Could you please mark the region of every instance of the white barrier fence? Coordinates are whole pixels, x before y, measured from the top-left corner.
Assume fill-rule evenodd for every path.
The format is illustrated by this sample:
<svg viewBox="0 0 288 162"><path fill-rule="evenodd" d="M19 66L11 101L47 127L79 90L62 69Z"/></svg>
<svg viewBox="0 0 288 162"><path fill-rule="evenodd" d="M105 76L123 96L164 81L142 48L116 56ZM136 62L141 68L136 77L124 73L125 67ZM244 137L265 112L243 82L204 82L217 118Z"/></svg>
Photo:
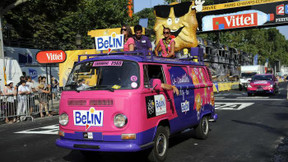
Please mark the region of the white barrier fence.
<svg viewBox="0 0 288 162"><path fill-rule="evenodd" d="M43 115L50 116L51 111L56 112L54 111L58 112L58 105L60 97L59 92L57 92L53 95L45 93L35 93L27 95L16 95L18 96L10 95L1 95L0 98L0 120L5 120L6 123L10 121L14 122L19 121L25 120L28 118L34 119L34 117L38 117L40 114L40 118L45 116Z"/></svg>

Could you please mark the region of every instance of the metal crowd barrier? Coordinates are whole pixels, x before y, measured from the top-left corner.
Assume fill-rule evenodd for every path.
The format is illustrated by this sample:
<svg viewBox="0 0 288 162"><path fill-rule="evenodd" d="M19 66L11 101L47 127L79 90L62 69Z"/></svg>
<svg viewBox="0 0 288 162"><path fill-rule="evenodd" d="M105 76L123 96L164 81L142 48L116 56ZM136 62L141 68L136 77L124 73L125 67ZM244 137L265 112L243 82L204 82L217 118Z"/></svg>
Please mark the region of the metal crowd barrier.
<svg viewBox="0 0 288 162"><path fill-rule="evenodd" d="M33 121L35 116L36 117L41 117L41 113L46 115L51 113L52 111L57 113L58 112L60 96L60 92L58 91L54 93L55 95L44 93L35 93L27 95L16 95L18 96L10 95L0 95L0 121L10 120L11 121L16 120L21 121L25 120L29 118Z"/></svg>

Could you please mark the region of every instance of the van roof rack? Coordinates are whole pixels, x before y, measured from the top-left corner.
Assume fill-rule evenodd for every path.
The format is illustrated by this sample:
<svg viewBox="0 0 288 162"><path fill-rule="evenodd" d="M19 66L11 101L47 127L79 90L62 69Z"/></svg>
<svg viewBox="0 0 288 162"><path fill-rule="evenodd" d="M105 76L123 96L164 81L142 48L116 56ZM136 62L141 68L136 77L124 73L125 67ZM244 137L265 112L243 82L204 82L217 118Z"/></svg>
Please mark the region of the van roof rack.
<svg viewBox="0 0 288 162"><path fill-rule="evenodd" d="M195 48L191 48L190 53L189 52L186 56L185 54L185 58L169 58L159 57L152 55L154 54L150 55L149 54L154 52L146 50L141 50L122 52L118 51L113 53L107 54L109 53L93 54L84 54L78 55L78 62L83 61L85 61L82 59L81 61L81 58L86 57L86 59L89 59L102 56L113 56L117 55L126 56L135 56L140 57L145 61L153 62L157 60L157 61L161 61L165 62L167 61L171 62L176 61L174 62L185 61L192 61L193 63L197 63L200 65L204 65L203 52L203 48L197 47ZM197 58L198 62L196 60Z"/></svg>

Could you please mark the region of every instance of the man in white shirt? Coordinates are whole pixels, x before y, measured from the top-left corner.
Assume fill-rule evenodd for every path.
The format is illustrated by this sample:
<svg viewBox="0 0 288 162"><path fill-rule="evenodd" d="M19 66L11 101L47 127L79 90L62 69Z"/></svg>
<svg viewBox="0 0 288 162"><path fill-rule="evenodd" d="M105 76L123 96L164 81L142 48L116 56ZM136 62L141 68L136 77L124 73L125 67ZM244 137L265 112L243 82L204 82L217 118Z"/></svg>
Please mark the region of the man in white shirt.
<svg viewBox="0 0 288 162"><path fill-rule="evenodd" d="M19 116L22 115L26 115L27 107L27 95L30 94L29 88L26 85L26 81L21 79L20 84L18 88L18 106L17 110L18 122L19 120Z"/></svg>
<svg viewBox="0 0 288 162"><path fill-rule="evenodd" d="M27 79L26 86L28 87L30 94L29 96L28 94L28 106L30 109L29 108L30 112L30 116L31 115L33 111L33 107L35 106L35 98L33 93L36 92L35 85L34 87L34 83L29 75L28 77L27 75Z"/></svg>

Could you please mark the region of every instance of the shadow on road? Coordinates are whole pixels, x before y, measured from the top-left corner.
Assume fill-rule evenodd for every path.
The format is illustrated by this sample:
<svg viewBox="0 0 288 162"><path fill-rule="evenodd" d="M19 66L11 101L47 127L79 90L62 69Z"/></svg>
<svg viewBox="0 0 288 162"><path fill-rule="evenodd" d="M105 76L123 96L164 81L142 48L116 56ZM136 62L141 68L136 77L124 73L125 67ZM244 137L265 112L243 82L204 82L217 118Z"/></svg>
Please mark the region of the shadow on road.
<svg viewBox="0 0 288 162"><path fill-rule="evenodd" d="M115 153L114 151L113 153L107 152L91 152L85 155L83 155L80 151L74 150L69 153L69 154L62 158L66 161L75 162L81 161L82 162L89 162L93 161L102 162L123 162L121 161L130 162L135 162L135 161L139 162L143 162L147 161L145 157L143 152L131 152L133 153L121 152Z"/></svg>
<svg viewBox="0 0 288 162"><path fill-rule="evenodd" d="M288 120L288 113L276 113L273 115L277 118L275 119L284 120Z"/></svg>
<svg viewBox="0 0 288 162"><path fill-rule="evenodd" d="M283 129L279 129L275 128L265 125L262 124L249 122L236 120L230 120L233 122L241 124L253 126L264 129L265 130L270 133L279 134L277 135L283 136L287 136L287 135Z"/></svg>

